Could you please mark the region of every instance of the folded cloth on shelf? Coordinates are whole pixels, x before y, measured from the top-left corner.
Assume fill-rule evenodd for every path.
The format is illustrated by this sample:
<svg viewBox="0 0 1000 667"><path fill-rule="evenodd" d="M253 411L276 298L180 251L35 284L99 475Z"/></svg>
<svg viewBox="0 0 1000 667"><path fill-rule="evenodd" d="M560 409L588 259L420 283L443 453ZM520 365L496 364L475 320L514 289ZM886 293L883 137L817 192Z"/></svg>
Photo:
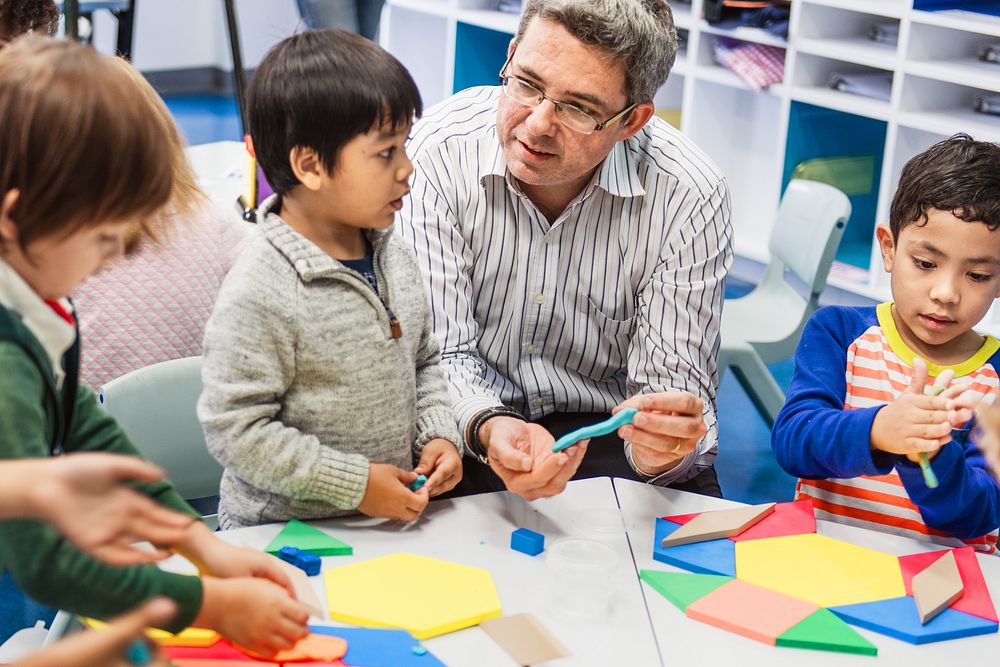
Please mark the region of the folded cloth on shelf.
<svg viewBox="0 0 1000 667"><path fill-rule="evenodd" d="M985 62L988 62L996 64L1000 64L1000 43L994 43L983 46L979 53L979 59Z"/></svg>
<svg viewBox="0 0 1000 667"><path fill-rule="evenodd" d="M756 92L776 83L781 83L783 79L785 51L778 47L739 41L721 37L716 37L714 45L714 55L717 62L731 71Z"/></svg>
<svg viewBox="0 0 1000 667"><path fill-rule="evenodd" d="M871 72L830 73L829 88L843 92L886 101L890 101L893 77L892 73L887 71L875 71Z"/></svg>
<svg viewBox="0 0 1000 667"><path fill-rule="evenodd" d="M869 29L868 38L873 41L879 43L894 46L898 44L899 28L899 23L895 21L883 21L872 24Z"/></svg>
<svg viewBox="0 0 1000 667"><path fill-rule="evenodd" d="M977 112L994 115L1000 115L1000 96L995 95L989 96L983 95L978 98L976 102L975 109Z"/></svg>

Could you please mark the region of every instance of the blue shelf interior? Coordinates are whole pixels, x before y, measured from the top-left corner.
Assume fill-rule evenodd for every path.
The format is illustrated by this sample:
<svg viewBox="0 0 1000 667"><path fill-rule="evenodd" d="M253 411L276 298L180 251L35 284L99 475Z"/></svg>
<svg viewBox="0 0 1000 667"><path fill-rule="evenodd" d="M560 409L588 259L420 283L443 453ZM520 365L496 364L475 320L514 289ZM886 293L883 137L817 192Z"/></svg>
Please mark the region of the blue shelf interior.
<svg viewBox="0 0 1000 667"><path fill-rule="evenodd" d="M456 48L454 82L454 93L470 87L488 85L497 85L499 72L506 59L508 46L513 36L509 33L502 32L458 22L456 32Z"/></svg>
<svg viewBox="0 0 1000 667"><path fill-rule="evenodd" d="M874 156L874 176L870 191L866 194L850 196L852 214L836 256L837 260L863 268L868 268L874 229L887 126L886 122L793 101L790 115L783 176L782 191L786 188L795 167L803 161L819 158L833 158L850 155L870 154Z"/></svg>
<svg viewBox="0 0 1000 667"><path fill-rule="evenodd" d="M914 9L928 11L957 10L961 10L991 15L996 16L1000 16L1000 1L994 0L967 0L963 2L956 0L914 0Z"/></svg>

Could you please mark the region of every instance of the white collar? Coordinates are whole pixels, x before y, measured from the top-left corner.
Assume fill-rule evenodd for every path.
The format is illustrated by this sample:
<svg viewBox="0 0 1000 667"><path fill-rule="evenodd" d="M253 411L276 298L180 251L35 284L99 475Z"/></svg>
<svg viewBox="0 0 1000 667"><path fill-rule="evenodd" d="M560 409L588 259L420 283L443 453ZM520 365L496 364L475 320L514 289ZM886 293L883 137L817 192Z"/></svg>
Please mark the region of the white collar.
<svg viewBox="0 0 1000 667"><path fill-rule="evenodd" d="M25 325L38 340L48 356L51 363L57 387L61 387L64 376L62 365L62 357L72 345L76 337L76 328L61 317L47 304L38 295L10 265L0 258L0 304L20 315ZM67 298L63 298L59 302L67 312L72 313L73 309Z"/></svg>

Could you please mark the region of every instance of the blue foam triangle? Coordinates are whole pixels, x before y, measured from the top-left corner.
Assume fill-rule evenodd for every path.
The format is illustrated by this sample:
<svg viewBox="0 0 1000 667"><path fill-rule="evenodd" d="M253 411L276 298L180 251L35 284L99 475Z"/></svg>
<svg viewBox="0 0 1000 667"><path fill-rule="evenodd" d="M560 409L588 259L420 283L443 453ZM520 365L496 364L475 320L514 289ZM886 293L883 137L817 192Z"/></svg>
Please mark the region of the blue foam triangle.
<svg viewBox="0 0 1000 667"><path fill-rule="evenodd" d="M926 624L921 624L914 597L906 596L890 599L828 608L847 623L914 644L922 644L998 632L998 623L952 609L946 609Z"/></svg>
<svg viewBox="0 0 1000 667"><path fill-rule="evenodd" d="M660 545L664 538L680 528L680 524L657 518L656 522L654 540L653 558L658 561L672 565L696 573L736 576L735 542L726 538L677 546L664 549Z"/></svg>
<svg viewBox="0 0 1000 667"><path fill-rule="evenodd" d="M310 630L315 633L339 637L347 641L348 649L341 661L352 667L447 667L438 658L428 651L421 653L413 651L414 647L421 647L421 642L404 630L310 625Z"/></svg>

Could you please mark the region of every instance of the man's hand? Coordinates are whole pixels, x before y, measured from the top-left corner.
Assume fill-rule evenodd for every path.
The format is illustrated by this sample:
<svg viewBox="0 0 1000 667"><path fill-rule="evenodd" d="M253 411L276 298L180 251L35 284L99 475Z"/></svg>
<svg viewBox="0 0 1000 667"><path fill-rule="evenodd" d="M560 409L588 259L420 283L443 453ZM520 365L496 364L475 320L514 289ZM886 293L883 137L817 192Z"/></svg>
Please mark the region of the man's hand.
<svg viewBox="0 0 1000 667"><path fill-rule="evenodd" d="M634 396L615 408L613 414L628 406L640 410L631 424L620 428L617 434L631 445L632 460L642 473L653 476L674 468L685 456L694 451L699 441L708 432L703 415L703 402L693 394L678 391L647 394Z"/></svg>
<svg viewBox="0 0 1000 667"><path fill-rule="evenodd" d="M414 471L417 475L424 474L427 478L425 486L431 498L451 490L461 481L463 471L461 457L456 446L448 440L437 438L426 443L421 453L420 459Z"/></svg>
<svg viewBox="0 0 1000 667"><path fill-rule="evenodd" d="M141 493L125 485L131 482L156 482L163 478L163 470L137 457L100 453L75 453L52 459L17 460L4 464L14 480L9 489L24 485L28 503L17 503L12 507L26 507L30 515L50 522L73 544L97 558L112 565L121 566L155 561L168 556L169 552L138 549L133 544L144 539L156 545L170 546L184 539L188 529L196 520L192 517L167 509Z"/></svg>
<svg viewBox="0 0 1000 667"><path fill-rule="evenodd" d="M509 491L529 500L553 496L563 491L566 485L578 469L586 451L587 441L582 441L559 453L550 451L555 441L552 435L543 427L510 417L499 416L488 420L480 427L479 439L486 449L490 466L502 480Z"/></svg>

